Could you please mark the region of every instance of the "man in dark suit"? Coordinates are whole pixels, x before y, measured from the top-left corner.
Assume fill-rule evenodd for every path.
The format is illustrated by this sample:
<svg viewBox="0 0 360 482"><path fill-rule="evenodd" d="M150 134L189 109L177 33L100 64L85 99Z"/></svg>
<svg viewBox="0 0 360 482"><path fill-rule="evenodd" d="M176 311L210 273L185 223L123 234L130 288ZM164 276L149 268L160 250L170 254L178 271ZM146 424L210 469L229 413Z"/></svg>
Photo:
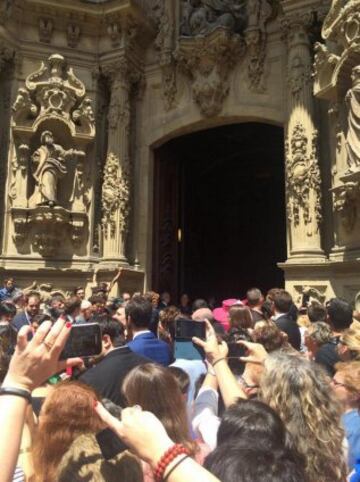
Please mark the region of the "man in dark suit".
<svg viewBox="0 0 360 482"><path fill-rule="evenodd" d="M158 339L150 330L150 328L152 317L152 306L151 302L143 297L139 296L133 298L125 307L127 329L128 333L133 339L127 344L131 350L139 355L149 358L153 361L167 367L171 363L172 359L171 351L169 345L163 341Z"/></svg>
<svg viewBox="0 0 360 482"><path fill-rule="evenodd" d="M274 315L272 319L280 330L287 334L289 343L297 350L300 350L301 342L301 336L299 327L294 319L290 314L293 303L292 297L287 291L283 290L279 290L279 292L275 295L274 300Z"/></svg>
<svg viewBox="0 0 360 482"><path fill-rule="evenodd" d="M121 392L121 387L124 379L131 369L141 364L150 362L151 361L136 354L125 345L124 336L124 329L122 325L115 320L108 317L98 320L102 334L102 350L103 359L96 365L88 370L80 376L79 380L93 387L102 397L110 400L114 403L125 408L127 404Z"/></svg>
<svg viewBox="0 0 360 482"><path fill-rule="evenodd" d="M32 320L35 316L39 314L40 308L40 296L36 294L32 294L27 297L24 311L16 315L13 319L11 323L18 332L22 326L26 325L30 325Z"/></svg>

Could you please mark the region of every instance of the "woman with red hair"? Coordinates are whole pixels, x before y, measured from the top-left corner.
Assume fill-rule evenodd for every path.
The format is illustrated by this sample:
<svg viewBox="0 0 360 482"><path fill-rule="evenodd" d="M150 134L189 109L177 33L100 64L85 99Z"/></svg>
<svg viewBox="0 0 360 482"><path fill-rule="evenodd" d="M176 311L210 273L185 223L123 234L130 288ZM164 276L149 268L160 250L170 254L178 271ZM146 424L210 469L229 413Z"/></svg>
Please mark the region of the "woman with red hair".
<svg viewBox="0 0 360 482"><path fill-rule="evenodd" d="M96 392L90 387L79 382L62 382L55 386L45 400L40 412L38 429L35 438L33 451L35 472L37 476L37 482L55 482L57 478L57 468L62 458L73 442L79 435L98 432L103 429L103 424L93 408L94 400L99 400Z"/></svg>

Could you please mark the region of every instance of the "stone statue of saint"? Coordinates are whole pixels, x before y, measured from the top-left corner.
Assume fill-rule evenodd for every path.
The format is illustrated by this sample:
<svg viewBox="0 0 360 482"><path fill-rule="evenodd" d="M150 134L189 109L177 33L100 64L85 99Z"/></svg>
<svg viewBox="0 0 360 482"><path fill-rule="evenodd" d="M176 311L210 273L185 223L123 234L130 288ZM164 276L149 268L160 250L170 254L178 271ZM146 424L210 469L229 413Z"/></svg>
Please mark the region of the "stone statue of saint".
<svg viewBox="0 0 360 482"><path fill-rule="evenodd" d="M33 174L36 184L34 193L30 201L30 205L47 205L51 207L58 205L57 195L58 181L66 175L67 171L66 161L79 156L84 156L83 152L72 149L66 150L60 145L54 143L54 138L51 131L45 131L40 135L41 146L32 154L32 161L34 170Z"/></svg>
<svg viewBox="0 0 360 482"><path fill-rule="evenodd" d="M352 81L352 88L347 93L345 98L349 109L348 118L348 129L346 141L347 159L350 173L358 169L360 165L360 64L352 69L352 73L351 77Z"/></svg>

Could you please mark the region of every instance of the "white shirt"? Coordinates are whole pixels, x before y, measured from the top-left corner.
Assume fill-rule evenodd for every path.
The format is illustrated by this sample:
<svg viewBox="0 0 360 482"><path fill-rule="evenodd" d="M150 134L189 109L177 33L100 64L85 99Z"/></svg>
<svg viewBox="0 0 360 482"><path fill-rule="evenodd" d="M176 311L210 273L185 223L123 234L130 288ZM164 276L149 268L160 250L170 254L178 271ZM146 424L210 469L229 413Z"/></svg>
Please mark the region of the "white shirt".
<svg viewBox="0 0 360 482"><path fill-rule="evenodd" d="M133 336L133 340L140 335L147 333L151 333L151 331L147 329L145 330L139 331L134 333Z"/></svg>
<svg viewBox="0 0 360 482"><path fill-rule="evenodd" d="M200 435L203 441L213 450L217 447L217 434L220 423L220 420L218 416L218 402L219 396L217 391L210 387L202 387L199 391L197 398L195 398L192 421L192 427L195 434Z"/></svg>
<svg viewBox="0 0 360 482"><path fill-rule="evenodd" d="M272 321L274 321L274 322L279 318L283 316L289 314L287 313L278 313L272 316Z"/></svg>

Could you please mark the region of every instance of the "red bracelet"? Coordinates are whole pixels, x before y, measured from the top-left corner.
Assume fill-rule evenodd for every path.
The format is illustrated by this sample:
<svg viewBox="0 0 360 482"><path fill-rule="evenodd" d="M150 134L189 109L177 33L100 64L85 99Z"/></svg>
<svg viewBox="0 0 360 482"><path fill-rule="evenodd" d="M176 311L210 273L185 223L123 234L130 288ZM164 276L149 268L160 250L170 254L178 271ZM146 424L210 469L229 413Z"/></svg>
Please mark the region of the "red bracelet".
<svg viewBox="0 0 360 482"><path fill-rule="evenodd" d="M160 482L163 480L163 476L165 472L168 465L177 457L182 454L190 456L190 450L182 445L180 444L175 444L166 451L163 455L158 463L156 468L154 472L155 480L156 482Z"/></svg>

